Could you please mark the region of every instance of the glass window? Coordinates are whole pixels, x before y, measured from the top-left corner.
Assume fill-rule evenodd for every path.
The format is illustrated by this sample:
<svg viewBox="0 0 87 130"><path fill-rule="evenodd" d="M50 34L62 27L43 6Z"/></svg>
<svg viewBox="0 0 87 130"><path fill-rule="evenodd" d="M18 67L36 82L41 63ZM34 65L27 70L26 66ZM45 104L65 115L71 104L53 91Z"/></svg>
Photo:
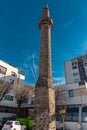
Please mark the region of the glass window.
<svg viewBox="0 0 87 130"><path fill-rule="evenodd" d="M72 121L78 121L78 119L79 113L77 112L73 112L72 119Z"/></svg>
<svg viewBox="0 0 87 130"><path fill-rule="evenodd" d="M74 73L73 72L73 76L78 76L78 72Z"/></svg>
<svg viewBox="0 0 87 130"><path fill-rule="evenodd" d="M61 116L57 113L56 114L56 121L60 121Z"/></svg>
<svg viewBox="0 0 87 130"><path fill-rule="evenodd" d="M69 90L69 97L73 97L74 96L73 91L74 90Z"/></svg>
<svg viewBox="0 0 87 130"><path fill-rule="evenodd" d="M73 66L72 69L77 69L77 66Z"/></svg>
<svg viewBox="0 0 87 130"><path fill-rule="evenodd" d="M72 61L72 66L77 65L77 61L73 62Z"/></svg>
<svg viewBox="0 0 87 130"><path fill-rule="evenodd" d="M10 84L14 84L14 80L12 79L10 79Z"/></svg>
<svg viewBox="0 0 87 130"><path fill-rule="evenodd" d="M15 72L12 71L11 74L13 76L17 75L15 73Z"/></svg>
<svg viewBox="0 0 87 130"><path fill-rule="evenodd" d="M5 95L4 97L4 101L5 100L13 101L13 96L11 95Z"/></svg>
<svg viewBox="0 0 87 130"><path fill-rule="evenodd" d="M65 121L71 121L72 119L72 112L68 112L65 117Z"/></svg>
<svg viewBox="0 0 87 130"><path fill-rule="evenodd" d="M67 111L67 115L66 113L65 120L68 121L72 121L77 122L78 121L79 113L79 107L75 106L68 106Z"/></svg>
<svg viewBox="0 0 87 130"><path fill-rule="evenodd" d="M6 125L11 125L13 123L11 122L6 122Z"/></svg>
<svg viewBox="0 0 87 130"><path fill-rule="evenodd" d="M28 103L28 98L25 98L23 101L23 103Z"/></svg>
<svg viewBox="0 0 87 130"><path fill-rule="evenodd" d="M15 125L20 125L20 122L15 122Z"/></svg>
<svg viewBox="0 0 87 130"><path fill-rule="evenodd" d="M79 82L79 85L85 85L85 83L83 82Z"/></svg>
<svg viewBox="0 0 87 130"><path fill-rule="evenodd" d="M87 122L87 112L82 112L82 120L83 122Z"/></svg>
<svg viewBox="0 0 87 130"><path fill-rule="evenodd" d="M79 79L74 79L74 82L79 82Z"/></svg>
<svg viewBox="0 0 87 130"><path fill-rule="evenodd" d="M83 122L87 122L87 107L83 107L82 110L82 120Z"/></svg>
<svg viewBox="0 0 87 130"><path fill-rule="evenodd" d="M5 75L6 74L7 68L4 67L0 65L0 73Z"/></svg>
<svg viewBox="0 0 87 130"><path fill-rule="evenodd" d="M87 66L87 63L85 63L85 66Z"/></svg>

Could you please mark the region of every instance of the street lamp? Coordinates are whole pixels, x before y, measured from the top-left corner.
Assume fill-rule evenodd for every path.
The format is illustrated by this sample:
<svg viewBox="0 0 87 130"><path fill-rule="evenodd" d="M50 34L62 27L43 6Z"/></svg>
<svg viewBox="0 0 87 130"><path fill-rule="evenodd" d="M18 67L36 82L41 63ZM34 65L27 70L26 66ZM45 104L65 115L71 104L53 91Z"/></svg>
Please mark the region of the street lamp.
<svg viewBox="0 0 87 130"><path fill-rule="evenodd" d="M62 120L62 126L63 130L65 130L64 122L66 113L66 108L61 108L63 109L60 109L58 113L59 113L60 116L61 114Z"/></svg>

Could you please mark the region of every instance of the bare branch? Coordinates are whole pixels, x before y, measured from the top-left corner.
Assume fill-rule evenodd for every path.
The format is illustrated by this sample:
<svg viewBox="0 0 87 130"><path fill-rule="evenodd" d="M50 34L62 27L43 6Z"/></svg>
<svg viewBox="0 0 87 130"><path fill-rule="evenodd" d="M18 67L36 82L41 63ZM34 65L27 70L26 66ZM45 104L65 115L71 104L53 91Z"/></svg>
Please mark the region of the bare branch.
<svg viewBox="0 0 87 130"><path fill-rule="evenodd" d="M10 83L6 81L0 80L0 101L3 99L4 95L10 91L12 86L11 85Z"/></svg>
<svg viewBox="0 0 87 130"><path fill-rule="evenodd" d="M26 85L24 86L25 85L21 86L17 86L14 91L14 95L16 99L17 103L17 116L20 117L20 107L22 103L23 103L26 98L28 98L28 94L29 96L31 94L32 96L34 89L31 89L34 87L30 87Z"/></svg>
<svg viewBox="0 0 87 130"><path fill-rule="evenodd" d="M55 96L56 106L60 105L64 105L67 99L67 89L63 87L60 86L59 85L55 91Z"/></svg>

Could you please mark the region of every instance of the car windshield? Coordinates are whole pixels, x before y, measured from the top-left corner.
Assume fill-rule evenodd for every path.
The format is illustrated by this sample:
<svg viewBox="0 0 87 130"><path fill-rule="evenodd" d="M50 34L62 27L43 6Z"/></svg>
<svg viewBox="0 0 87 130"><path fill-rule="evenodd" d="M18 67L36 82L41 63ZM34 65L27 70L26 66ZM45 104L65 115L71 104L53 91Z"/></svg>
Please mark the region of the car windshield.
<svg viewBox="0 0 87 130"><path fill-rule="evenodd" d="M11 125L13 123L11 122L6 122L6 125Z"/></svg>

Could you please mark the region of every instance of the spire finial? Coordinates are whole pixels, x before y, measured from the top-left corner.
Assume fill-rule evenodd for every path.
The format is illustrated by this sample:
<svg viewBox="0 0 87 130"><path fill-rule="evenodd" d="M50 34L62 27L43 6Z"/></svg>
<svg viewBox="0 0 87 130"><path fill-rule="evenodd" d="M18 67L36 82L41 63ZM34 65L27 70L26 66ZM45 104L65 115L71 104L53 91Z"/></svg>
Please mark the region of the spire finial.
<svg viewBox="0 0 87 130"><path fill-rule="evenodd" d="M48 8L47 0L44 0L44 8Z"/></svg>
<svg viewBox="0 0 87 130"><path fill-rule="evenodd" d="M48 8L47 9L49 8L47 4L46 4L44 8Z"/></svg>

